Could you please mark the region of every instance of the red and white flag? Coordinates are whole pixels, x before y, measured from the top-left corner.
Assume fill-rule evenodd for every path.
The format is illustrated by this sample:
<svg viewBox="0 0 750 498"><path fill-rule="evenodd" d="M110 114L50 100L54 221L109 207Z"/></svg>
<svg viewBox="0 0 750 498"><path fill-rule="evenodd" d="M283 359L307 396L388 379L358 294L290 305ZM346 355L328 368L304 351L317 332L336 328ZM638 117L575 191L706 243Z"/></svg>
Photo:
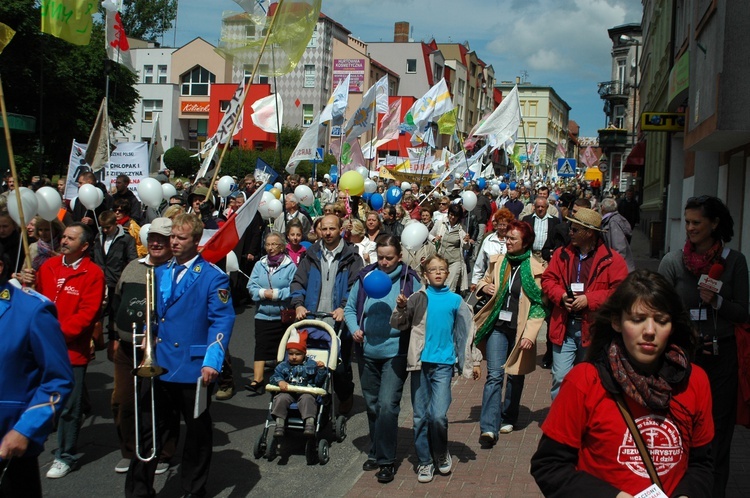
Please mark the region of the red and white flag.
<svg viewBox="0 0 750 498"><path fill-rule="evenodd" d="M201 250L201 256L206 260L215 264L235 248L254 218L258 210L265 188L265 182L253 194L221 227L205 244Z"/></svg>
<svg viewBox="0 0 750 498"><path fill-rule="evenodd" d="M398 99L392 103L380 123L380 128L377 135L378 140L393 139L397 139L399 136L399 129L401 109L401 104L402 100Z"/></svg>
<svg viewBox="0 0 750 498"><path fill-rule="evenodd" d="M123 3L112 0L105 0L102 5L106 12L105 18L106 30L106 51L109 58L114 61L123 65L134 73L137 73L132 61L129 44L122 22L121 15L119 11Z"/></svg>

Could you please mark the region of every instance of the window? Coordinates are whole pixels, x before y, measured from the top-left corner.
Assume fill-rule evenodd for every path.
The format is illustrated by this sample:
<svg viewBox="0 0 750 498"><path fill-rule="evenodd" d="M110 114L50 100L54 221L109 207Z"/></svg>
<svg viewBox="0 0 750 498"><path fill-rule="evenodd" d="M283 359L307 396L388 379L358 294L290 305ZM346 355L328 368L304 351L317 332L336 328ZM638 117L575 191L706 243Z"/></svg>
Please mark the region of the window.
<svg viewBox="0 0 750 498"><path fill-rule="evenodd" d="M315 88L315 78L316 76L315 65L309 64L304 64L304 88Z"/></svg>
<svg viewBox="0 0 750 498"><path fill-rule="evenodd" d="M458 82L458 86L457 93L462 96L464 95L466 83L463 79L459 79Z"/></svg>
<svg viewBox="0 0 750 498"><path fill-rule="evenodd" d="M462 123L463 119L463 108L459 103L456 107L456 119L457 123Z"/></svg>
<svg viewBox="0 0 750 498"><path fill-rule="evenodd" d="M417 59L407 59L407 62L406 73L416 73L417 69Z"/></svg>
<svg viewBox="0 0 750 498"><path fill-rule="evenodd" d="M245 25L245 32L246 38L250 40L254 40L255 39L256 31L256 27L254 23L250 22L249 24Z"/></svg>
<svg viewBox="0 0 750 498"><path fill-rule="evenodd" d="M617 80L619 84L617 89L617 93L624 94L625 85L626 79L626 59L617 59Z"/></svg>
<svg viewBox="0 0 750 498"><path fill-rule="evenodd" d="M200 96L205 96L209 95L209 88L210 84L215 82L215 76L203 67L197 66L190 71L182 76L181 81L181 95Z"/></svg>
<svg viewBox="0 0 750 498"><path fill-rule="evenodd" d="M625 128L624 122L625 120L625 105L616 105L614 108L614 116L613 123L615 127L621 129Z"/></svg>
<svg viewBox="0 0 750 498"><path fill-rule="evenodd" d="M258 70L258 83L261 84L268 84L269 82L269 65L267 64L260 64Z"/></svg>
<svg viewBox="0 0 750 498"><path fill-rule="evenodd" d="M167 65L158 65L158 83L161 84L167 84L168 80L167 71Z"/></svg>
<svg viewBox="0 0 750 498"><path fill-rule="evenodd" d="M469 99L473 101L475 98L475 89L472 85L472 87L470 87Z"/></svg>
<svg viewBox="0 0 750 498"><path fill-rule="evenodd" d="M155 118L154 114L162 112L163 108L163 100L143 100L143 122L152 122Z"/></svg>
<svg viewBox="0 0 750 498"><path fill-rule="evenodd" d="M144 78L143 82L146 84L150 84L153 83L153 65L144 65L143 78Z"/></svg>
<svg viewBox="0 0 750 498"><path fill-rule="evenodd" d="M443 74L443 67L437 64L435 64L434 71L434 81L438 81L442 78Z"/></svg>
<svg viewBox="0 0 750 498"><path fill-rule="evenodd" d="M529 104L529 116L537 116L537 108L538 102L536 101L530 101Z"/></svg>
<svg viewBox="0 0 750 498"><path fill-rule="evenodd" d="M323 85L323 90L328 92L329 88L329 78L328 73L329 75L328 67L324 65L323 70L323 75L322 79Z"/></svg>
<svg viewBox="0 0 750 498"><path fill-rule="evenodd" d="M220 108L220 113L224 114L229 108L230 101L228 100L222 100L219 102Z"/></svg>
<svg viewBox="0 0 750 498"><path fill-rule="evenodd" d="M243 66L244 74L243 79L244 85L248 85L247 84L252 74L253 65L246 64Z"/></svg>
<svg viewBox="0 0 750 498"><path fill-rule="evenodd" d="M310 127L312 124L314 116L313 108L314 109L313 104L302 104L303 110L302 127Z"/></svg>
<svg viewBox="0 0 750 498"><path fill-rule="evenodd" d="M528 137L532 138L537 136L537 127L536 123L529 123L528 126Z"/></svg>
<svg viewBox="0 0 750 498"><path fill-rule="evenodd" d="M307 48L316 48L317 46L317 26L313 29L311 38L308 43Z"/></svg>
<svg viewBox="0 0 750 498"><path fill-rule="evenodd" d="M474 113L473 111L469 111L468 120L468 124L469 126L473 126L474 122Z"/></svg>

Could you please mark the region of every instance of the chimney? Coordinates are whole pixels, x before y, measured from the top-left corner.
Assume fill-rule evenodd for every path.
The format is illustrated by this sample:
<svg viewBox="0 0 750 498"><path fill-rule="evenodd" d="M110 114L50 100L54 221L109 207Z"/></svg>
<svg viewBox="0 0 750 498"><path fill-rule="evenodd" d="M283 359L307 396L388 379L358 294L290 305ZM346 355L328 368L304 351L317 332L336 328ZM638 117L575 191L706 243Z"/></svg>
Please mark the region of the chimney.
<svg viewBox="0 0 750 498"><path fill-rule="evenodd" d="M519 76L518 75L515 79L516 83L516 85L520 85L521 81L521 80Z"/></svg>
<svg viewBox="0 0 750 498"><path fill-rule="evenodd" d="M394 43L405 43L409 42L409 34L410 26L408 22L403 21L399 22L396 22L394 28Z"/></svg>

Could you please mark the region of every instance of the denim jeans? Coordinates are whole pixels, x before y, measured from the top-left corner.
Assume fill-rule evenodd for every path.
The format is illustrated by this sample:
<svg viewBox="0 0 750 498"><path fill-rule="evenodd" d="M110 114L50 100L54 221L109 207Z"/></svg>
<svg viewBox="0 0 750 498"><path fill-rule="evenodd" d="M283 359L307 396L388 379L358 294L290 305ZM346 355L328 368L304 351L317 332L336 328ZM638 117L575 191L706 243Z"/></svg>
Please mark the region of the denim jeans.
<svg viewBox="0 0 750 498"><path fill-rule="evenodd" d="M82 399L86 369L86 366L72 366L72 370L74 375L74 384L73 389L67 402L61 413L59 421L57 434L58 440L58 448L55 454L55 458L63 461L72 467L77 461L76 448L77 439L80 431L82 407Z"/></svg>
<svg viewBox="0 0 750 498"><path fill-rule="evenodd" d="M562 382L564 378L574 365L580 363L584 358L586 350L581 344L581 321L574 322L568 322L566 329L566 334L562 345L553 344L552 386L551 395L553 401L558 393Z"/></svg>
<svg viewBox="0 0 750 498"><path fill-rule="evenodd" d="M368 459L377 461L378 465L391 465L395 462L398 436L398 420L403 389L407 377L405 356L398 356L390 359L378 359L364 358L362 364L361 383L363 396L366 403L371 447L368 455Z"/></svg>
<svg viewBox="0 0 750 498"><path fill-rule="evenodd" d="M506 334L503 330L494 329L487 338L486 344L487 376L483 392L482 405L480 420L480 429L481 433L490 432L497 435L501 425L506 424L516 425L525 376L521 375L508 375L505 398L501 407L502 386L504 374L504 367L509 353L512 348L515 337L515 333Z"/></svg>
<svg viewBox="0 0 750 498"><path fill-rule="evenodd" d="M421 371L414 371L411 375L411 391L413 411L413 422L416 454L420 465L427 465L433 463L433 454L439 457L446 454L448 442L448 423L447 412L451 402L451 380L453 373L453 365L429 363L422 362Z"/></svg>

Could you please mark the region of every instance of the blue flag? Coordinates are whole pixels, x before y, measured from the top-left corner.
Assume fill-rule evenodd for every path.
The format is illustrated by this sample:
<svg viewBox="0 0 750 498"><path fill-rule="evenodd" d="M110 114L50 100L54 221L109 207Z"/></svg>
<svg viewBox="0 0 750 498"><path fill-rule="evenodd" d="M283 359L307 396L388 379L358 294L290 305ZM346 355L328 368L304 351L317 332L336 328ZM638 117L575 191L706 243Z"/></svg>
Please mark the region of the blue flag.
<svg viewBox="0 0 750 498"><path fill-rule="evenodd" d="M255 170L257 172L261 172L270 176L266 182L272 185L276 182L276 180L279 176L277 172L267 163L260 158L257 158Z"/></svg>

